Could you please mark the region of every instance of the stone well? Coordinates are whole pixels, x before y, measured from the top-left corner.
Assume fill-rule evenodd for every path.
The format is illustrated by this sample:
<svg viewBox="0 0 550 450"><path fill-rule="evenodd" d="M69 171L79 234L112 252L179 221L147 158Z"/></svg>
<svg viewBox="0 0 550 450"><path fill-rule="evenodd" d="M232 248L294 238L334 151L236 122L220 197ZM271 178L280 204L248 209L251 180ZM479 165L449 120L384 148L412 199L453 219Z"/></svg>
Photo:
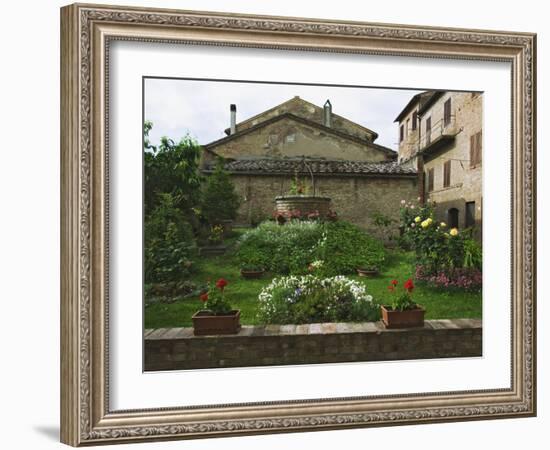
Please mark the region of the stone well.
<svg viewBox="0 0 550 450"><path fill-rule="evenodd" d="M320 216L327 216L330 210L331 204L331 198L327 197L300 195L288 195L284 196L279 196L275 198L276 208L276 212L283 215L290 215L291 211L299 210L303 216L313 213L318 212Z"/></svg>

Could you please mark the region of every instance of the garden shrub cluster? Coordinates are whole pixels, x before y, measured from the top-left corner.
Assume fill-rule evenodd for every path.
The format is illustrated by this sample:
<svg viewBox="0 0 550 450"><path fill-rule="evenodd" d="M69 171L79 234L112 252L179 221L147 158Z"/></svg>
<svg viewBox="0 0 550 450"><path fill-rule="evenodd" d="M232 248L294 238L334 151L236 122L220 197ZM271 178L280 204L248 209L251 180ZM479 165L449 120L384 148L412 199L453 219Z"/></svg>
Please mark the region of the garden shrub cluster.
<svg viewBox="0 0 550 450"><path fill-rule="evenodd" d="M380 318L379 307L373 300L373 296L367 294L365 286L344 276L322 278L312 275L290 276L273 279L271 283L262 290L259 296L258 318L261 323L272 324L295 324L329 322L353 322L376 321Z"/></svg>
<svg viewBox="0 0 550 450"><path fill-rule="evenodd" d="M171 194L161 194L159 203L147 218L145 222L144 243L144 261L145 271L144 275L146 284L171 282L186 279L191 273L193 269L193 260L196 255L196 249L194 244L192 227L184 218L180 210L175 205L175 200Z"/></svg>
<svg viewBox="0 0 550 450"><path fill-rule="evenodd" d="M482 248L472 237L472 230L468 229L460 231L455 228L449 230L446 223L434 221L433 204L417 205L410 203L403 203L401 210L401 225L403 230L402 243L416 252L417 279L426 281L433 285L446 287L453 286L465 289L476 289L481 287L482 259Z"/></svg>
<svg viewBox="0 0 550 450"><path fill-rule="evenodd" d="M381 267L385 258L385 252L382 244L355 225L345 222L328 222L292 220L283 225L268 221L262 223L257 227L245 233L240 239L237 256L241 266L262 268L278 274L289 274L298 275L305 274L315 268L318 275L326 276L355 273L358 267Z"/></svg>
<svg viewBox="0 0 550 450"><path fill-rule="evenodd" d="M235 218L240 201L230 177L223 169L220 160L211 176L204 178L200 172L200 164L201 148L195 140L186 135L178 142L163 136L158 146L152 144L148 138L153 125L150 121L145 121L144 126L144 253L146 298L187 295L194 288L188 283L197 255L197 242L201 235L206 233L210 239L216 236L221 240L219 223L223 220Z"/></svg>

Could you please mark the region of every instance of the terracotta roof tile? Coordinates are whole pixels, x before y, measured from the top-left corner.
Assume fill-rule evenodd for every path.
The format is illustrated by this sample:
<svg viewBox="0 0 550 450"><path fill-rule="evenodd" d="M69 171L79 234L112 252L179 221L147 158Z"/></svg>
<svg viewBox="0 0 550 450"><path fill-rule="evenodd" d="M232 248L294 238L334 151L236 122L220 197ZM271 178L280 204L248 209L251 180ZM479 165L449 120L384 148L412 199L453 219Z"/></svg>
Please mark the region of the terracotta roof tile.
<svg viewBox="0 0 550 450"><path fill-rule="evenodd" d="M399 175L416 175L417 171L413 168L400 165L396 161L376 163L372 162L318 159L276 158L261 158L255 159L244 159L228 160L224 166L227 171L234 173L294 174L295 172L304 173L312 172L318 174L376 174ZM205 171L209 171L213 169L214 163L205 166Z"/></svg>

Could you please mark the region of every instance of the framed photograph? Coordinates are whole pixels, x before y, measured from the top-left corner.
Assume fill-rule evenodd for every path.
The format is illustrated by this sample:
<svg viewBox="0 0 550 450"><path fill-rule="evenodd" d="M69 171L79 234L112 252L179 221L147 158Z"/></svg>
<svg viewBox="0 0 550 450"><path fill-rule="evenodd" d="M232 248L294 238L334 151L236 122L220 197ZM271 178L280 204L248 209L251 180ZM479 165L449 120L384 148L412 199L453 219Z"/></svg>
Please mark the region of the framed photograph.
<svg viewBox="0 0 550 450"><path fill-rule="evenodd" d="M98 444L532 416L536 414L535 283L535 137L536 35L529 33L458 29L76 4L61 9L62 315L61 440L73 446Z"/></svg>

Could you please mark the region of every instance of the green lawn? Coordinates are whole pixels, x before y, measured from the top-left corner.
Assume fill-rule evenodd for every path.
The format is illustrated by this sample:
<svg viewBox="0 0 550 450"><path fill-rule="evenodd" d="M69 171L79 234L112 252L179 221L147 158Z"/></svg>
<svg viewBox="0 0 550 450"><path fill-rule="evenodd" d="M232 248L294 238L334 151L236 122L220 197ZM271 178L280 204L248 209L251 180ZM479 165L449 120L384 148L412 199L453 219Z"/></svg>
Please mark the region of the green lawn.
<svg viewBox="0 0 550 450"><path fill-rule="evenodd" d="M233 307L241 310L241 324L256 324L255 312L258 295L263 286L267 285L274 276L267 274L260 280L243 280L237 265L234 261L231 250L242 230L237 230L234 237L226 242L231 249L225 256L202 258L198 265L194 281L203 285L208 279L213 282L222 277L229 281L225 294ZM481 318L482 310L481 293L464 291L456 289L445 289L433 288L419 282L414 292L415 300L426 308L426 319L468 318ZM401 282L414 275L413 255L399 250L389 250L386 264L379 276L368 278L352 276L349 277L366 284L368 292L383 304L388 297L387 287L391 279L397 279ZM201 306L201 301L197 297L177 300L173 303L155 303L145 308L145 328L177 327L192 326L191 317Z"/></svg>

